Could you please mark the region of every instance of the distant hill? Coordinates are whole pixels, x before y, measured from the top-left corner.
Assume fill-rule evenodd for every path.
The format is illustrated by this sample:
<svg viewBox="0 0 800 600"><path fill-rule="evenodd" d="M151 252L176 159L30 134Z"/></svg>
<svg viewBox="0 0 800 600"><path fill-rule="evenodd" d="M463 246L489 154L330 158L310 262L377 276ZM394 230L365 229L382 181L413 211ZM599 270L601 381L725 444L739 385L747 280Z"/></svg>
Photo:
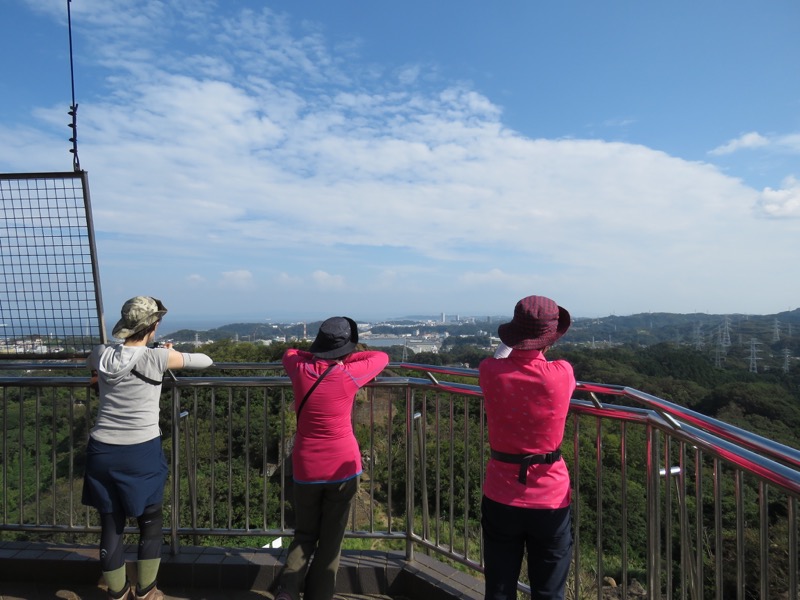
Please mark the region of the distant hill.
<svg viewBox="0 0 800 600"><path fill-rule="evenodd" d="M601 342L638 344L645 346L663 342L672 342L697 346L747 344L754 340L761 344L768 344L797 342L800 337L800 309L770 315L720 314L693 313L689 314L663 313L643 313L627 316L610 316L598 319L576 319L569 333L569 342Z"/></svg>
<svg viewBox="0 0 800 600"><path fill-rule="evenodd" d="M800 309L770 315L718 314L643 313L626 316L612 315L600 318L576 318L570 330L559 344L578 344L599 347L626 345L644 347L666 342L702 349L755 348L760 351L780 352L787 349L794 357L800 355ZM206 330L183 329L161 335L177 342L232 340L244 341L310 339L316 335L321 321L304 323L234 323ZM498 324L510 320L511 316L473 317L443 323L435 317L427 316L418 318L412 316L371 325L374 333L447 333L451 335L496 337Z"/></svg>

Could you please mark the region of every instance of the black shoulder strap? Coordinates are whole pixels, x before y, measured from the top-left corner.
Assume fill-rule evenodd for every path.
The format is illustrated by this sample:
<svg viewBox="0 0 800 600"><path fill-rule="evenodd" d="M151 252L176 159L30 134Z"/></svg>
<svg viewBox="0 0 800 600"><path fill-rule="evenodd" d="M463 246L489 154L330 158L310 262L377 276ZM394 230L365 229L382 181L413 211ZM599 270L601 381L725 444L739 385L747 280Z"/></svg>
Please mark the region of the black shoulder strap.
<svg viewBox="0 0 800 600"><path fill-rule="evenodd" d="M139 372L134 368L130 373L141 380L152 385L162 385L162 380L155 380L147 377Z"/></svg>
<svg viewBox="0 0 800 600"><path fill-rule="evenodd" d="M303 406L310 396L315 389L326 375L332 370L336 363L331 363L328 367L318 378L306 394L297 409L296 416L297 414L297 420L299 423L299 417L301 413Z"/></svg>

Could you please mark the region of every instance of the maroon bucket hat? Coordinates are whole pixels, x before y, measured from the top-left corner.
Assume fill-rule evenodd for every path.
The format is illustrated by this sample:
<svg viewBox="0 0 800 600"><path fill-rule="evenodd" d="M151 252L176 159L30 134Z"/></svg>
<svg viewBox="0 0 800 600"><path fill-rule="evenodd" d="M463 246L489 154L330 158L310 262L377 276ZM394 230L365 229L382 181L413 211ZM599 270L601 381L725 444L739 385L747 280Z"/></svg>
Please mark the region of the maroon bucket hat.
<svg viewBox="0 0 800 600"><path fill-rule="evenodd" d="M516 304L512 321L502 324L498 328L498 334L502 342L507 346L523 350L542 349L553 344L559 338L564 335L571 325L571 317L567 310L559 306L552 300L546 297L533 295L522 299Z"/></svg>

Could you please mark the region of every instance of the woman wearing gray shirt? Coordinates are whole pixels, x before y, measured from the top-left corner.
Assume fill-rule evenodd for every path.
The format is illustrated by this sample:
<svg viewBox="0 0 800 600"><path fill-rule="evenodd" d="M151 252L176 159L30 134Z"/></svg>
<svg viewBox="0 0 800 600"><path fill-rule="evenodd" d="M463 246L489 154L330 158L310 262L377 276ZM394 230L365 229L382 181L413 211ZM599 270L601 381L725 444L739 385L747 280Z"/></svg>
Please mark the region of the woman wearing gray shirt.
<svg viewBox="0 0 800 600"><path fill-rule="evenodd" d="M98 417L88 440L82 502L99 510L101 526L100 562L110 599L161 600L165 597L156 585L162 544L162 499L168 468L162 449L159 425L159 405L163 374L170 369L204 369L213 363L206 354L182 353L172 349L171 344L158 348L148 347L155 339L157 327L167 310L159 299L137 295L122 306L120 321L113 328L112 336L123 343L95 347L86 362L97 374L99 401ZM124 558L123 532L127 517L136 517L140 533L138 549L138 577L135 591L127 580Z"/></svg>

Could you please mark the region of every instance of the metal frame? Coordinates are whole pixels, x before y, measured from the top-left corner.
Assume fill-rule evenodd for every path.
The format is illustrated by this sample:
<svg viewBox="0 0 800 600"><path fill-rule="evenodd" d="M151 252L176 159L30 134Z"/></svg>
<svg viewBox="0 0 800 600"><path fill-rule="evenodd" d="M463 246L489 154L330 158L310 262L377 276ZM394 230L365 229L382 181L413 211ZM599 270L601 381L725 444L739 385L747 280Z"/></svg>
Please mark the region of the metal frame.
<svg viewBox="0 0 800 600"><path fill-rule="evenodd" d="M0 360L81 358L87 356L94 345L106 342L98 264L87 172L56 172L0 174Z"/></svg>

